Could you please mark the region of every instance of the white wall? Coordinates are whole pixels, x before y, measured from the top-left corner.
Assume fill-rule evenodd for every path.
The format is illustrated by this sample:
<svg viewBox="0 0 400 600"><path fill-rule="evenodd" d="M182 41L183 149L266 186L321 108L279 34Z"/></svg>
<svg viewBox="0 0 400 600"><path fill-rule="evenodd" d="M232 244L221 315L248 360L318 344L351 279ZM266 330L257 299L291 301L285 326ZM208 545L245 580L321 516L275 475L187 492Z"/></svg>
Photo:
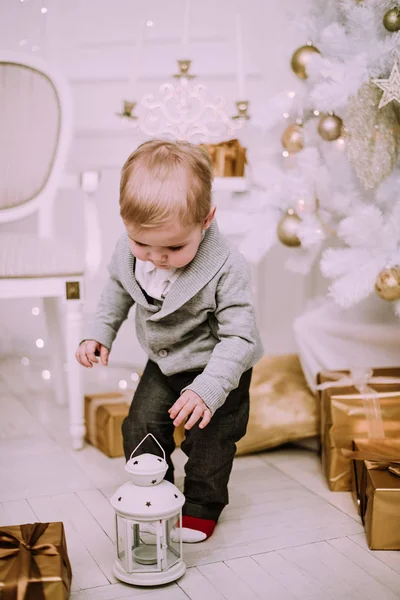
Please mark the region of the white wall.
<svg viewBox="0 0 400 600"><path fill-rule="evenodd" d="M68 171L101 170L101 181L96 200L99 211L103 236L101 269L94 280L88 281L85 309L88 316L92 313L106 274L106 264L121 228L118 213L119 170L124 160L139 141L124 123L115 116L127 94L135 49L135 38L140 20L152 19L155 27L146 29L143 59L136 97L148 91L156 91L160 83L175 70L176 60L179 56L184 0L50 0L46 3L41 0L2 0L2 16L0 24L0 42L5 48L32 51L33 46L49 60L57 64L67 75L72 87L75 106L75 133L68 166ZM293 4L290 0L248 0L246 4L238 3L242 10L249 98L253 107L279 91L299 85L289 67L292 50L306 41L287 26L287 15ZM235 3L228 0L192 0L191 47L193 70L209 88L210 95L221 93L227 98L232 111L236 93L235 72ZM294 316L301 311L310 292L310 285L307 279L284 270L283 264L289 250L276 246L264 259L258 269L260 288L260 325L267 352L275 353L294 350L291 327ZM46 336L42 316L32 317L30 311L32 303L2 303L0 315L0 353L33 354L39 352L33 343L36 338ZM57 236L67 236L83 249L82 199L79 193L61 192L57 200ZM132 334L131 322L124 325L114 348L113 360L120 363L141 362L144 358ZM8 229L32 230L35 219L29 219L25 223L8 225ZM308 5L308 0L296 2L297 10ZM40 7L48 6L48 13L42 16Z"/></svg>

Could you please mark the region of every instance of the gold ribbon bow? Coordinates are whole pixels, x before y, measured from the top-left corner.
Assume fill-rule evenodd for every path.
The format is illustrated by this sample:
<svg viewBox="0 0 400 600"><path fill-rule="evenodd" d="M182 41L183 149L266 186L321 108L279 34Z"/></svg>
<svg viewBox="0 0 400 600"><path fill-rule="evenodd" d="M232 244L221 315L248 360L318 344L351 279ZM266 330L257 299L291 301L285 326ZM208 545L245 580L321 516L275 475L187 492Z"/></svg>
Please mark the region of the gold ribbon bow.
<svg viewBox="0 0 400 600"><path fill-rule="evenodd" d="M370 438L383 439L385 436L378 392L370 386L372 384L379 385L396 384L400 384L400 378L391 376L373 376L373 369L353 369L347 374L339 372L329 371L323 371L320 375L331 378L330 380L317 385L315 389L322 391L331 388L337 388L354 387L361 395L367 419L369 436Z"/></svg>
<svg viewBox="0 0 400 600"><path fill-rule="evenodd" d="M9 573L3 589L2 600L24 600L30 579L35 578L36 581L40 581L40 570L35 560L35 556L40 554L51 556L61 555L63 559L70 578L71 574L70 563L65 551L64 547L52 544L37 544L38 541L48 527L48 523L36 523L32 524L24 524L20 526L21 536L14 535L6 530L0 530L0 560L5 559L15 559L13 566ZM45 600L43 586L41 583L35 587L35 600ZM14 582L17 582L16 597Z"/></svg>

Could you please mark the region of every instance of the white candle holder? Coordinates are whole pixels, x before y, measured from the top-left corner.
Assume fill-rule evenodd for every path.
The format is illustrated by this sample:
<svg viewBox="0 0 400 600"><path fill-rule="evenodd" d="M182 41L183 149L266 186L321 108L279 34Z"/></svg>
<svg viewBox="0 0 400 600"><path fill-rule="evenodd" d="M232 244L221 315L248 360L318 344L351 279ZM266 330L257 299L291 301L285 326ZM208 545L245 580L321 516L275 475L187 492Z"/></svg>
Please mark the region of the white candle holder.
<svg viewBox="0 0 400 600"><path fill-rule="evenodd" d="M117 112L116 114L117 116L135 120L138 118L134 113L137 103L133 101L129 101L125 100L123 102L123 107L122 112Z"/></svg>
<svg viewBox="0 0 400 600"><path fill-rule="evenodd" d="M235 103L237 108L237 114L231 118L235 120L242 120L246 121L250 119L250 115L248 113L249 103L250 102L246 100L242 100Z"/></svg>
<svg viewBox="0 0 400 600"><path fill-rule="evenodd" d="M191 60L187 59L178 59L179 73L173 75L174 78L178 79L185 78L189 80L195 79L195 75L189 73L189 72L191 65Z"/></svg>
<svg viewBox="0 0 400 600"><path fill-rule="evenodd" d="M189 141L196 143L207 143L217 140L229 139L241 131L249 119L248 110L249 101L240 101L236 102L238 113L233 119L226 110L226 101L221 97L217 97L211 102L207 97L207 91L205 86L194 82L196 76L190 73L191 61L187 59L177 60L179 72L173 75L174 82L165 82L159 87L160 98L148 93L138 103L125 101L123 111L116 114L120 117L130 121L134 131L140 132L151 138L165 137Z"/></svg>
<svg viewBox="0 0 400 600"><path fill-rule="evenodd" d="M163 449L152 434L148 434L135 449L125 467L131 480L123 484L113 495L110 502L116 513L117 558L114 564L113 573L120 580L126 583L142 586L162 585L176 580L185 573L186 567L182 557L182 549L181 528L175 526L182 520L182 509L185 499L184 495L171 483L163 479L168 468ZM148 437L152 437L162 450L163 457L148 453L134 457L135 452Z"/></svg>

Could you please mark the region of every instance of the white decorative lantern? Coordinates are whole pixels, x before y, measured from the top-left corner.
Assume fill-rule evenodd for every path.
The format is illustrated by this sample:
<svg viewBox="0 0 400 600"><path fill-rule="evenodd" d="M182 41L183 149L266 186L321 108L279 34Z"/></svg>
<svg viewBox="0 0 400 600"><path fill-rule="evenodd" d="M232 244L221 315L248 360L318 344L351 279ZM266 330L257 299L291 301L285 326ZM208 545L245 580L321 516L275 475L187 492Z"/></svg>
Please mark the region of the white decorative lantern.
<svg viewBox="0 0 400 600"><path fill-rule="evenodd" d="M111 503L116 513L116 532L118 557L113 568L114 575L121 581L132 584L146 586L160 585L176 580L185 573L186 567L182 557L182 549L181 528L176 526L181 520L185 497L172 483L163 480L168 468L163 449L152 434L148 434L133 451L125 467L131 480L123 484L112 496ZM133 457L138 448L150 435L160 447L164 458L148 453Z"/></svg>

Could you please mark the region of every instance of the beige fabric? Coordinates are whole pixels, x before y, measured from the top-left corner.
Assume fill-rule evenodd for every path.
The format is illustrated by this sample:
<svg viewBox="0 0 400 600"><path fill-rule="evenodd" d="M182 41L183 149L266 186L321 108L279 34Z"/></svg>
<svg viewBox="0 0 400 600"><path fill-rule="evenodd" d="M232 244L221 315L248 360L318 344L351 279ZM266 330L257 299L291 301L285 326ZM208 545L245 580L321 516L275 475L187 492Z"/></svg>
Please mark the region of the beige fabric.
<svg viewBox="0 0 400 600"><path fill-rule="evenodd" d="M302 371L298 357L294 355L284 355L280 356L265 356L254 366L250 390L250 416L246 435L237 444L237 455L260 451L293 441L316 435L319 430L317 404L314 396L309 389Z"/></svg>
<svg viewBox="0 0 400 600"><path fill-rule="evenodd" d="M250 416L246 434L237 444L237 455L247 454L257 452L278 446L285 443L315 436L319 431L319 418L316 399L309 389L302 371L298 357L294 355L283 355L279 356L265 356L254 366L250 390ZM184 423L175 430L175 442L178 447L185 437Z"/></svg>
<svg viewBox="0 0 400 600"><path fill-rule="evenodd" d="M35 234L1 233L0 238L0 278L43 277L51 276L78 275L83 273L83 257L79 256L77 252L66 243L59 240L39 239Z"/></svg>
<svg viewBox="0 0 400 600"><path fill-rule="evenodd" d="M0 62L0 209L9 208L25 203L36 196L44 187L49 176L58 142L60 111L57 93L51 81L37 70L21 65Z"/></svg>

